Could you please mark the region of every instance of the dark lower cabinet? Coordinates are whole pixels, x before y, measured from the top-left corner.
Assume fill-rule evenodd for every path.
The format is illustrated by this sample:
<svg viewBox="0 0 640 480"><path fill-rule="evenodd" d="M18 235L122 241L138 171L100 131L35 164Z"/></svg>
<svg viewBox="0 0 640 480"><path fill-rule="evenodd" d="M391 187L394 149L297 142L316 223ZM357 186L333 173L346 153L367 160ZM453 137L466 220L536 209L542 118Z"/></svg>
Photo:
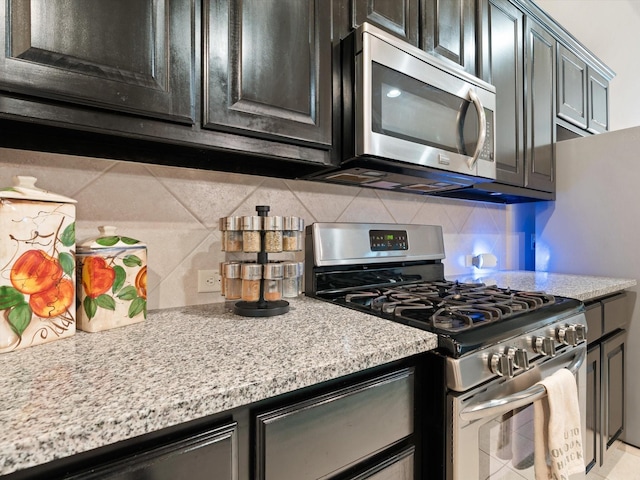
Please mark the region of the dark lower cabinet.
<svg viewBox="0 0 640 480"><path fill-rule="evenodd" d="M412 480L425 477L421 476L424 430L429 429L419 408L430 391L431 376L427 377L424 365L424 354L244 406L212 416L167 428L111 445L9 474L6 480L103 480L306 480L324 479L341 480Z"/></svg>
<svg viewBox="0 0 640 480"><path fill-rule="evenodd" d="M238 480L237 423L232 423L216 429L199 434L185 440L140 453L129 458L125 458L117 462L76 475L67 478L71 480L175 480L179 479L200 480Z"/></svg>
<svg viewBox="0 0 640 480"><path fill-rule="evenodd" d="M620 293L586 305L586 315L588 326L587 383L587 425L585 455L585 464L588 471L596 465L603 466L606 462L610 448L624 431L625 397L625 385L624 381L627 327L630 317L627 307L626 294Z"/></svg>

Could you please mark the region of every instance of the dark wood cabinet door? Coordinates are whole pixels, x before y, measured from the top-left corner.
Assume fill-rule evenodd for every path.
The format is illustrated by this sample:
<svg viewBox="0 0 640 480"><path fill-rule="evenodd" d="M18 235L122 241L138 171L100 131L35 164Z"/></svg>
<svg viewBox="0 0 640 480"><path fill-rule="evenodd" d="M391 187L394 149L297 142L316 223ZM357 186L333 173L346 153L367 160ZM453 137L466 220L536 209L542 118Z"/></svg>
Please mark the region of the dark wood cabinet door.
<svg viewBox="0 0 640 480"><path fill-rule="evenodd" d="M600 408L601 386L601 375L600 371L601 351L599 343L588 348L586 364L586 389L587 393L586 404L586 443L584 451L585 459L585 464L587 471L599 464L600 454L602 449L601 442Z"/></svg>
<svg viewBox="0 0 640 480"><path fill-rule="evenodd" d="M476 0L422 0L422 15L423 34L421 40L421 48L426 51L438 57L445 59L458 65L471 74L476 75Z"/></svg>
<svg viewBox="0 0 640 480"><path fill-rule="evenodd" d="M603 464L608 450L623 431L624 425L625 404L624 400L625 394L624 372L625 368L625 341L627 332L623 330L612 337L602 342L602 384L604 391L602 392L603 430L604 437L603 442Z"/></svg>
<svg viewBox="0 0 640 480"><path fill-rule="evenodd" d="M195 37L193 15L196 1L142 0L132 2L128 0L8 0L0 3L0 20L4 26L0 38L0 89L38 97L190 123L194 121L194 51Z"/></svg>
<svg viewBox="0 0 640 480"><path fill-rule="evenodd" d="M331 145L331 3L319 0L204 0L204 100L203 127L236 132L247 135L274 139L286 142L321 145L327 148Z"/></svg>
<svg viewBox="0 0 640 480"><path fill-rule="evenodd" d="M497 170L497 181L504 184L524 186L524 94L523 71L523 13L506 0L489 0L482 3L482 30L483 52L481 77L496 87L496 137L495 154Z"/></svg>
<svg viewBox="0 0 640 480"><path fill-rule="evenodd" d="M609 110L608 106L609 90L609 82L600 74L590 67L587 69L588 75L588 99L587 103L588 111L588 121L587 129L593 133L603 133L609 130Z"/></svg>
<svg viewBox="0 0 640 480"><path fill-rule="evenodd" d="M582 128L587 128L587 66L585 62L563 45L559 43L557 60L558 64L557 70L557 115L562 118Z"/></svg>
<svg viewBox="0 0 640 480"><path fill-rule="evenodd" d="M361 25L365 21L375 25L395 35L413 45L418 47L418 13L419 9L418 0L353 0L351 3L351 23L350 27L354 29Z"/></svg>
<svg viewBox="0 0 640 480"><path fill-rule="evenodd" d="M526 129L527 145L525 157L526 166L525 181L525 187L548 192L555 192L555 149L556 137L555 114L555 68L556 60L555 56L556 42L549 32L536 22L527 17L525 21L525 51L527 106L526 110L527 116Z"/></svg>

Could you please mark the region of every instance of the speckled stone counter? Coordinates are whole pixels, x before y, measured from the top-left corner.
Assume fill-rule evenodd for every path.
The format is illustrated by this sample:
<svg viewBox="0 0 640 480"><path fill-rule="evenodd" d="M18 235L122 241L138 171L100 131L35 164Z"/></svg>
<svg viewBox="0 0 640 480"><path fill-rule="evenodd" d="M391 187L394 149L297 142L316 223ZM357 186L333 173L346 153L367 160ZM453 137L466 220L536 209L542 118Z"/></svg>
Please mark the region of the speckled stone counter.
<svg viewBox="0 0 640 480"><path fill-rule="evenodd" d="M99 333L78 332L74 337L2 355L0 361L0 475L8 473L233 408L390 362L435 348L437 339L433 334L305 297L291 300L291 310L288 314L267 318L249 318L232 315L222 303L151 312L145 322Z"/></svg>
<svg viewBox="0 0 640 480"><path fill-rule="evenodd" d="M525 271L499 271L495 272L480 273L473 275L464 275L446 278L450 280L458 280L466 282L479 281L489 284L494 284L500 287L507 287L518 290L539 291L544 291L553 295L568 297L586 301L617 292L635 286L638 282L634 279L615 278L607 277Z"/></svg>

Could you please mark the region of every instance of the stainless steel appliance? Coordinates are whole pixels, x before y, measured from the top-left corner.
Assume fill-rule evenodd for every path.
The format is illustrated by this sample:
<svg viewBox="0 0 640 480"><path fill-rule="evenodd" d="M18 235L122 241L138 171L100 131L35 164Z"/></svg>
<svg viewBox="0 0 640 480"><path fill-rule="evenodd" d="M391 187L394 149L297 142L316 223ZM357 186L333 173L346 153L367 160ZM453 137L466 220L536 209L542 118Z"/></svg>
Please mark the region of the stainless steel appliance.
<svg viewBox="0 0 640 480"><path fill-rule="evenodd" d="M343 153L340 168L323 172L313 178L334 182L408 192L425 193L468 186L479 182L496 180L496 168L494 157L495 134L494 115L496 102L495 88L479 79L447 64L417 48L365 22L343 42Z"/></svg>
<svg viewBox="0 0 640 480"><path fill-rule="evenodd" d="M585 384L586 322L583 302L540 292L517 291L478 283L460 283L444 279L444 246L441 226L337 223L314 223L306 229L306 294L327 301L435 333L438 337L438 347L428 359L435 382L429 386L431 396L424 408L431 409L426 427L432 431L423 436L431 438L421 453L434 478L465 480L496 478L533 478L533 442L532 403L546 394L545 388L535 383L562 368L569 368L575 375L579 386L583 436L585 431Z"/></svg>

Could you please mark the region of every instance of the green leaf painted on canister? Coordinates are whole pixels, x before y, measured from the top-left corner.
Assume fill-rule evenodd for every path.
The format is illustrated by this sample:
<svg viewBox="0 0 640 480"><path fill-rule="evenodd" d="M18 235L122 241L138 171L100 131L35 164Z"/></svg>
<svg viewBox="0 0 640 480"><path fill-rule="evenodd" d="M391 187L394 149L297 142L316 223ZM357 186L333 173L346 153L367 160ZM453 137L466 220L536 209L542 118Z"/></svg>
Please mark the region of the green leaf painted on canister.
<svg viewBox="0 0 640 480"><path fill-rule="evenodd" d="M25 299L23 294L14 288L7 286L0 286L0 310L3 310L17 306L17 305L25 303Z"/></svg>
<svg viewBox="0 0 640 480"><path fill-rule="evenodd" d="M58 259L60 264L65 274L71 277L73 274L75 267L75 263L74 259L72 255L66 252L60 252Z"/></svg>
<svg viewBox="0 0 640 480"><path fill-rule="evenodd" d="M112 293L116 294L122 287L126 279L126 273L123 267L116 264L113 268L115 272L115 276L114 281L112 288Z"/></svg>
<svg viewBox="0 0 640 480"><path fill-rule="evenodd" d="M125 236L119 238L124 243L128 245L134 245L138 243L140 243L140 241L129 237L123 237Z"/></svg>
<svg viewBox="0 0 640 480"><path fill-rule="evenodd" d="M135 287L131 286L128 286L124 288L118 293L117 297L122 300L132 300L138 297L137 292Z"/></svg>
<svg viewBox="0 0 640 480"><path fill-rule="evenodd" d="M131 302L128 313L129 318L133 318L144 310L146 310L146 300L140 297L137 297Z"/></svg>
<svg viewBox="0 0 640 480"><path fill-rule="evenodd" d="M86 296L83 302L83 307L84 311L90 321L94 316L95 316L97 311L97 306L96 300L88 296Z"/></svg>
<svg viewBox="0 0 640 480"><path fill-rule="evenodd" d="M123 258L123 262L125 266L129 267L142 266L142 261L138 256L134 255L127 255Z"/></svg>
<svg viewBox="0 0 640 480"><path fill-rule="evenodd" d="M61 243L66 247L70 247L74 245L75 241L75 221L65 228L60 239Z"/></svg>
<svg viewBox="0 0 640 480"><path fill-rule="evenodd" d="M12 308L8 315L8 319L13 329L17 334L21 336L26 329L30 323L32 316L32 311L30 307L27 303L23 303Z"/></svg>
<svg viewBox="0 0 640 480"><path fill-rule="evenodd" d="M115 310L116 304L114 299L111 295L103 294L98 296L95 300L97 305L102 308L113 311Z"/></svg>
<svg viewBox="0 0 640 480"><path fill-rule="evenodd" d="M118 243L120 237L116 236L104 236L106 237L101 237L96 239L96 243L103 246L112 246Z"/></svg>

